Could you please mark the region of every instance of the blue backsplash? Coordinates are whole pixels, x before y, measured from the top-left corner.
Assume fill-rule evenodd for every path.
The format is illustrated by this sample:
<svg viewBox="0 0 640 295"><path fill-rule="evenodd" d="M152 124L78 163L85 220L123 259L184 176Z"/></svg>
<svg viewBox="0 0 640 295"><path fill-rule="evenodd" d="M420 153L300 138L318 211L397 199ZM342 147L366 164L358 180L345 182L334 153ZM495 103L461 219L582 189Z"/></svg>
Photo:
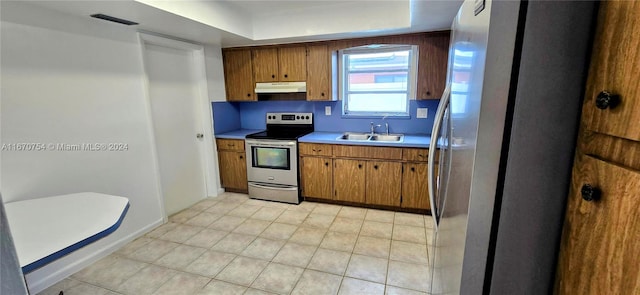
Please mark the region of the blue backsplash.
<svg viewBox="0 0 640 295"><path fill-rule="evenodd" d="M348 131L359 132L368 132L372 121L377 124L389 123L390 133L430 134L439 100L410 100L410 118L388 118L383 121L381 118L342 118L342 101L324 102L291 101L228 102L212 102L214 129L216 134L223 133L239 129L266 129L266 112L314 112L315 131L340 132ZM417 107L428 108L428 115L426 119L415 119ZM332 111L330 116L325 116L325 106L331 106Z"/></svg>

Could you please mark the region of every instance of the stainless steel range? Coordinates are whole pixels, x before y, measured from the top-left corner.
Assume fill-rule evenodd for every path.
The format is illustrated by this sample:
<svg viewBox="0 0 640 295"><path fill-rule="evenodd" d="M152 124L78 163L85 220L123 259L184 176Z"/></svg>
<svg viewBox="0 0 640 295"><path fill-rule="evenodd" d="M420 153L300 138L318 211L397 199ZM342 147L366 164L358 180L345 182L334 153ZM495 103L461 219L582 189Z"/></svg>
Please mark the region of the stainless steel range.
<svg viewBox="0 0 640 295"><path fill-rule="evenodd" d="M312 113L266 113L267 130L247 135L245 140L247 165L248 191L251 198L277 201L296 204L300 203L298 168L298 155L297 138L310 133L314 130Z"/></svg>

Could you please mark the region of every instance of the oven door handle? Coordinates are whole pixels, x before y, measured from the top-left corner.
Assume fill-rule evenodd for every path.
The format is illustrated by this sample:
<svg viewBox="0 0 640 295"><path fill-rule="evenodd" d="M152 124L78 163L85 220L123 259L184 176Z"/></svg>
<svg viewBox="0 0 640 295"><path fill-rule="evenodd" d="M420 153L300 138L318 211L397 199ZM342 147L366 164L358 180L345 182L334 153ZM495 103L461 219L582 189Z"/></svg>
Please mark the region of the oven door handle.
<svg viewBox="0 0 640 295"><path fill-rule="evenodd" d="M294 191L298 189L298 187L294 187L282 185L269 185L254 183L248 183L249 186L251 186L259 188L274 190L283 190Z"/></svg>
<svg viewBox="0 0 640 295"><path fill-rule="evenodd" d="M295 141L286 141L288 142L278 141L258 140L245 140L246 144L249 145L253 146L272 147L295 147L297 142Z"/></svg>

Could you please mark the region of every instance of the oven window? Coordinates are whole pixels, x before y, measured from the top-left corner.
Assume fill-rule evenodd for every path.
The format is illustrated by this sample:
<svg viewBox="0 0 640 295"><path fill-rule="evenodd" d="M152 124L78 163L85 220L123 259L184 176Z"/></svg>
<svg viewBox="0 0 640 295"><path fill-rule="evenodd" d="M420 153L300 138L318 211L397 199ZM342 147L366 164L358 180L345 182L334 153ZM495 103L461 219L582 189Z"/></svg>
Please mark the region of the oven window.
<svg viewBox="0 0 640 295"><path fill-rule="evenodd" d="M253 167L263 168L276 169L290 170L290 149L288 148L257 147L252 147L252 151L253 157L252 156Z"/></svg>

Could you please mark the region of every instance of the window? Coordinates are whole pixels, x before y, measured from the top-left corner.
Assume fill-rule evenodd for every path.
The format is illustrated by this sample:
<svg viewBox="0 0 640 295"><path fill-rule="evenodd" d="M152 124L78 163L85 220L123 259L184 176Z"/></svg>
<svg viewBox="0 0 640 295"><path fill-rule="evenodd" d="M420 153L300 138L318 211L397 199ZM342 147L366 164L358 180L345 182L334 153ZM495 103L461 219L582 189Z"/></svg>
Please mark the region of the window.
<svg viewBox="0 0 640 295"><path fill-rule="evenodd" d="M407 45L371 45L340 50L340 87L343 104L343 115L352 116L409 116L409 99L415 96L417 59L417 46Z"/></svg>

